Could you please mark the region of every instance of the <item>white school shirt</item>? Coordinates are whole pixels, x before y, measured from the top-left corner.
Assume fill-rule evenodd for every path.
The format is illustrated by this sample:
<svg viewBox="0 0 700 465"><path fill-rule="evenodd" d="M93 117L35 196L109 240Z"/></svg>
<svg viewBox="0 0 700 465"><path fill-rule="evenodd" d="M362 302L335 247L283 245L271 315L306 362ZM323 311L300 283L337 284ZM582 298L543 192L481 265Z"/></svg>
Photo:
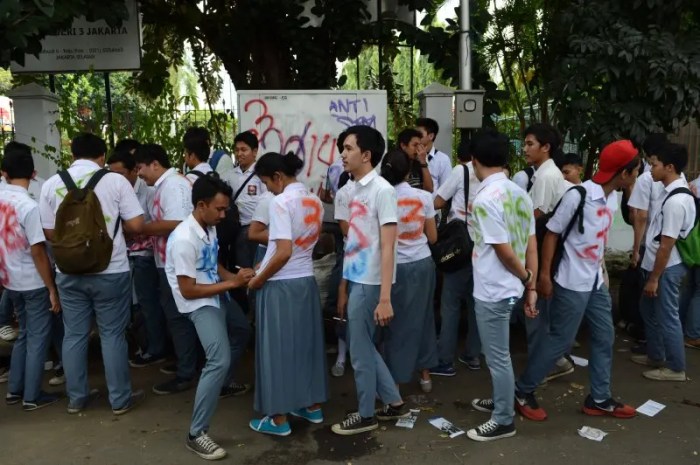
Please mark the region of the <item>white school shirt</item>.
<svg viewBox="0 0 700 465"><path fill-rule="evenodd" d="M558 270L555 275L554 280L561 286L566 289L579 292L588 292L592 290L597 277L596 289L600 289L604 282L602 264L609 233L618 207L618 200L617 193L613 191L606 199L603 189L600 185L588 180L580 185L587 191L583 211L583 221L584 231L582 235L579 231L579 219L577 218L564 244L564 249ZM560 204L552 218L548 221L546 226L548 230L561 235L569 224L579 205L582 196L578 191L571 189L564 194Z"/></svg>
<svg viewBox="0 0 700 465"><path fill-rule="evenodd" d="M373 169L367 174L356 182L349 205L350 216L348 221L349 229L344 249L343 278L352 282L369 285L381 285L381 226L398 222L398 213L396 192L392 186ZM394 256L394 268L391 283L395 282L396 261Z"/></svg>
<svg viewBox="0 0 700 465"><path fill-rule="evenodd" d="M454 167L446 183L440 187L437 195L447 201L452 200L451 207L448 216L448 222L457 219L467 222L467 214L478 190L479 190L480 182L475 174L472 162L468 162L466 165L469 172L469 189L467 201L469 205L465 207L464 182L464 165L460 164Z"/></svg>
<svg viewBox="0 0 700 465"><path fill-rule="evenodd" d="M139 203L144 211L144 218L145 222L151 222L151 217L149 211L150 205L152 205L155 193L154 188L147 185L143 179L137 178L134 188ZM127 240L127 245L129 256L153 256L153 242L152 237L140 235L133 239Z"/></svg>
<svg viewBox="0 0 700 465"><path fill-rule="evenodd" d="M663 207L659 206L658 213L652 218L647 231L646 240L646 249L641 268L649 272L653 270L660 241L654 240L659 234L675 238L685 238L693 227L695 219L695 207L693 195L676 194L667 201ZM687 186L686 180L680 178L665 187L665 194L661 203L674 189ZM669 258L666 268L682 263L682 259L675 244Z"/></svg>
<svg viewBox="0 0 700 465"><path fill-rule="evenodd" d="M45 241L37 202L31 198L27 190L20 186L12 185L4 185L0 199L0 285L9 290L18 291L28 291L46 287L37 270L31 254L31 246Z"/></svg>
<svg viewBox="0 0 700 465"><path fill-rule="evenodd" d="M431 194L425 191L411 187L406 181L395 186L397 197L398 212L397 237L397 263L411 263L432 256L424 229L426 219L435 218L435 211Z"/></svg>
<svg viewBox="0 0 700 465"><path fill-rule="evenodd" d="M255 163L253 163L244 173L240 166L236 166L230 174L224 179L232 188L234 196L249 177L253 175L248 181L235 202L239 210L240 222L241 226L246 226L250 224L253 214L262 194L267 191L266 187L257 175L254 175Z"/></svg>
<svg viewBox="0 0 700 465"><path fill-rule="evenodd" d="M473 297L485 302L497 302L507 298L519 298L523 293L524 287L520 279L507 270L496 254L493 245L509 243L520 261L524 266L529 237L535 234L535 223L531 199L526 192L511 181L502 173L496 173L483 180L473 203L473 213L474 249L472 257L474 284Z"/></svg>
<svg viewBox="0 0 700 465"><path fill-rule="evenodd" d="M549 159L538 167L532 177L532 186L529 192L533 202L533 209L539 209L542 213L546 214L552 211L562 196L566 189L567 185L561 172L552 159Z"/></svg>
<svg viewBox="0 0 700 465"><path fill-rule="evenodd" d="M229 175L234 169L233 160L230 154L224 153L220 158L218 162L216 167L216 171L222 179ZM213 155L216 151L216 149L212 148L207 162L211 162Z"/></svg>
<svg viewBox="0 0 700 465"><path fill-rule="evenodd" d="M452 163L450 157L446 154L438 150L433 146L427 157L428 168L433 182L433 188L432 197L435 198L438 190L448 179L452 171Z"/></svg>
<svg viewBox="0 0 700 465"><path fill-rule="evenodd" d="M28 190L28 194L30 198L38 202L40 197L42 187L46 180L38 176L33 177L35 178L30 179L30 182ZM2 189L8 185L4 177L0 176L0 189Z"/></svg>
<svg viewBox="0 0 700 465"><path fill-rule="evenodd" d="M219 296L214 296L195 299L185 299L180 292L177 276L184 276L195 278L197 284L212 284L220 282L218 271L218 242L215 227L209 226L204 230L191 213L187 218L180 223L170 235L167 242L165 271L175 302L180 313L191 313L205 306L220 307Z"/></svg>
<svg viewBox="0 0 700 465"><path fill-rule="evenodd" d="M199 179L200 175L194 174L193 175L192 171L197 171L205 175L213 171L209 163L205 162L201 162L188 172L185 176L190 182L193 185L196 180Z"/></svg>
<svg viewBox="0 0 700 465"><path fill-rule="evenodd" d="M191 185L188 179L178 173L173 167L164 172L154 185L155 191L153 202L149 209L152 221L183 221L189 216L193 209L192 200ZM155 262L158 268L164 268L166 261L167 236L153 236L153 242Z"/></svg>
<svg viewBox="0 0 700 465"><path fill-rule="evenodd" d="M270 202L269 213L270 217L269 226L269 240L267 249L259 270L265 270L276 251L276 240L292 240L292 254L286 264L272 276L268 280L292 279L313 276L313 262L312 257L313 249L320 235L323 210L322 204L319 198L308 190L304 184L297 182L287 186L282 193L278 195Z"/></svg>
<svg viewBox="0 0 700 465"><path fill-rule="evenodd" d="M112 257L108 266L105 270L95 274L108 274L121 273L130 271L127 255L126 243L121 224L115 237L115 225L118 218L125 222L144 214L132 186L124 176L116 173L106 173L95 188L94 192L100 203L108 232L113 241ZM68 192L58 173L47 180L42 188L39 204L41 220L43 229L55 230L56 212ZM91 160L78 159L67 170L78 188L83 188L94 174L101 168L98 164Z"/></svg>
<svg viewBox="0 0 700 465"><path fill-rule="evenodd" d="M520 170L522 171L519 171L513 175L512 180L515 184L522 188L522 189L527 191L527 187L529 183L530 179L526 171L524 170Z"/></svg>
<svg viewBox="0 0 700 465"><path fill-rule="evenodd" d="M652 220L657 214L662 202L666 195L666 191L662 182L654 182L650 171L646 171L637 178L628 202L628 206L640 210L647 211L647 219L646 228L642 240L642 244L646 244L646 233ZM682 173L681 178L685 181L685 175Z"/></svg>
<svg viewBox="0 0 700 465"><path fill-rule="evenodd" d="M252 217L251 222L254 221L261 223L268 226L270 222L270 204L272 200L275 196L271 192L267 191L261 196L257 206Z"/></svg>
<svg viewBox="0 0 700 465"><path fill-rule="evenodd" d="M335 220L348 222L350 218L350 204L355 188L355 181L349 179L346 184L337 191L334 201L335 212L334 215Z"/></svg>

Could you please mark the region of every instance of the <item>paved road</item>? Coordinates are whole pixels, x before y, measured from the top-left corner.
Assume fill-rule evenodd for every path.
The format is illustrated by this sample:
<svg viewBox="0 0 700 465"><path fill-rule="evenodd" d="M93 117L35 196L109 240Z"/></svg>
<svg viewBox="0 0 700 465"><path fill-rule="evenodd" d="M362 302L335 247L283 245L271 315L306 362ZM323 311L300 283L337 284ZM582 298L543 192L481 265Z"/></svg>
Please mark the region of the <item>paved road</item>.
<svg viewBox="0 0 700 465"><path fill-rule="evenodd" d="M540 390L538 395L551 418L544 423L535 423L516 418L517 437L486 444L472 442L464 436L453 439L446 438L427 422L431 416L444 416L465 430L485 420L487 416L471 409L469 402L474 397L489 395L490 385L487 371L471 372L460 366L457 377L449 379L436 378L434 392L428 396L423 396L417 386L405 386L403 395L422 410L415 429L406 431L388 423L374 433L350 437L337 437L330 432L329 425L355 404L353 374L331 381L332 399L325 408L327 424L316 426L293 421L293 434L287 438L264 437L249 430L246 424L252 416L252 396L222 400L211 428L211 435L228 450L230 456L221 463L252 464L425 464L567 464L700 464L700 407L681 404L685 398L700 403L700 389L697 381L673 384L648 381L641 377L641 368L628 361L630 343L618 335L613 378L614 393L636 407L651 398L668 406L654 418L641 416L627 421L586 417L578 411L586 393L587 369L578 367L575 373ZM184 440L191 412L193 391L165 397L150 394L150 385L162 379L156 367L133 371L134 386L149 389L149 396L138 409L122 417L113 416L104 397L79 417L65 414L66 401L36 412L26 413L16 406L0 406L0 442L3 446L1 463L14 465L115 464L146 465L163 464L172 465L204 463L185 449ZM610 433L600 444L580 437L576 430L585 424ZM689 377L700 379L700 352L688 349ZM523 343L517 340L514 344L516 371L525 360ZM99 364L92 366L93 386L105 391ZM244 368L246 377L252 380L252 359L249 355ZM575 350L576 355L587 357L584 348Z"/></svg>

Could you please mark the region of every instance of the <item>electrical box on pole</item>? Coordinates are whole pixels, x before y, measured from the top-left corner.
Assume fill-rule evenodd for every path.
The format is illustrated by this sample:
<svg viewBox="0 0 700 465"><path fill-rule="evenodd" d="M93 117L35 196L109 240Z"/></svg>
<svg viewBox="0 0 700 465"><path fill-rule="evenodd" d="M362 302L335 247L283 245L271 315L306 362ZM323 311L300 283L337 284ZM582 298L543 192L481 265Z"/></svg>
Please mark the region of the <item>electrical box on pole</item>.
<svg viewBox="0 0 700 465"><path fill-rule="evenodd" d="M483 119L483 103L485 90L459 90L455 92L455 127L462 129L473 128L481 128Z"/></svg>

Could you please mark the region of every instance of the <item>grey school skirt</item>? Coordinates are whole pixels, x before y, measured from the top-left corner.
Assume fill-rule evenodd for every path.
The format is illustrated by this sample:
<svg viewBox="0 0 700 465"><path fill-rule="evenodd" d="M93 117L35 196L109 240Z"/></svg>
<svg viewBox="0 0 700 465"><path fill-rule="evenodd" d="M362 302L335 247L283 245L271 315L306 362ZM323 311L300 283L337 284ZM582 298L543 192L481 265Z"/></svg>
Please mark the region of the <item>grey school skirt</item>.
<svg viewBox="0 0 700 465"><path fill-rule="evenodd" d="M265 415L284 414L328 400L328 388L323 326L318 287L313 276L300 278L268 281L256 295L256 359L255 410Z"/></svg>
<svg viewBox="0 0 700 465"><path fill-rule="evenodd" d="M410 382L417 370L432 368L438 364L437 343L434 318L435 267L431 256L414 262L397 264L396 281L392 287L391 300L394 313L394 317L384 335L385 360L395 382L399 384Z"/></svg>

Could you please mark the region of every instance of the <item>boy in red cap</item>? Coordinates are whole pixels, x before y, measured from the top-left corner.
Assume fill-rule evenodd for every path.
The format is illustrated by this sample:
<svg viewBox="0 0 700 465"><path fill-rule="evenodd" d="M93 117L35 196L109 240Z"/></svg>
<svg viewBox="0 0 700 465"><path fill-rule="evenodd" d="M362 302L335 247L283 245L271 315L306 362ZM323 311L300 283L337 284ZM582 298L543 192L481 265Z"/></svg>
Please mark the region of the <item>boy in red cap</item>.
<svg viewBox="0 0 700 465"><path fill-rule="evenodd" d="M628 139L608 144L600 154L599 169L592 179L570 189L566 192L546 226L547 230L543 244L537 290L540 298L550 298L550 331L541 347L528 362L527 368L516 383L516 409L529 420L541 421L547 418L546 412L538 405L534 393L536 387L554 366L556 361L568 352L573 342L584 315L590 328L591 348L589 365L591 390L583 405L583 413L594 416L609 415L619 418L630 418L636 415L636 410L613 399L610 388L614 335L611 299L609 292L603 281L602 263L609 230L619 204L616 191L630 186L636 180L640 162L637 150ZM557 249L562 252L558 265L554 260Z"/></svg>

